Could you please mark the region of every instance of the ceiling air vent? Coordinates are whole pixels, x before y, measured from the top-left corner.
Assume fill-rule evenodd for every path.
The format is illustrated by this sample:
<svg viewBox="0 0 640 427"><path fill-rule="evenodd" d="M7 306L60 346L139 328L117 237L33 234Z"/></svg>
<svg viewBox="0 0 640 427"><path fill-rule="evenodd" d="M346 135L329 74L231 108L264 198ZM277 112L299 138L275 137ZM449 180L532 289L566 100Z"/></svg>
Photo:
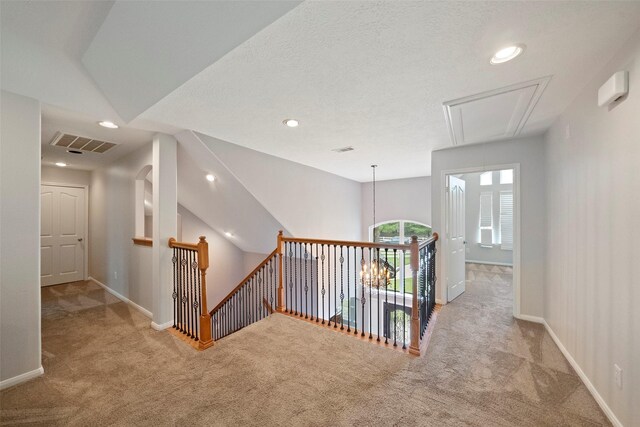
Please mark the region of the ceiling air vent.
<svg viewBox="0 0 640 427"><path fill-rule="evenodd" d="M338 148L330 150L339 153L343 153L345 152L352 151L355 149L351 146L347 146L347 147Z"/></svg>
<svg viewBox="0 0 640 427"><path fill-rule="evenodd" d="M103 153L115 147L117 144L100 140L94 139L58 132L49 145L60 146L72 150L78 150L88 152Z"/></svg>

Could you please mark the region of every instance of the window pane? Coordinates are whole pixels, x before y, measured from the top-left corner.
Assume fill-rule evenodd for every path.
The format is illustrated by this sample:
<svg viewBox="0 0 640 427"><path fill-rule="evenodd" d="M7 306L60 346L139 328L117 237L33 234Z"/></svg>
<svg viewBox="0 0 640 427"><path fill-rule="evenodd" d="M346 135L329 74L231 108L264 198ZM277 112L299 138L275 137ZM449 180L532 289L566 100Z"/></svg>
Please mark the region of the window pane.
<svg viewBox="0 0 640 427"><path fill-rule="evenodd" d="M432 228L425 225L411 222L404 222L404 240L405 244L411 243L411 238L414 234L418 237L418 241L421 242L427 240L431 236L432 232Z"/></svg>
<svg viewBox="0 0 640 427"><path fill-rule="evenodd" d="M492 172L490 171L483 173L480 176L480 185L483 186L488 185L492 185Z"/></svg>
<svg viewBox="0 0 640 427"><path fill-rule="evenodd" d="M500 184L512 184L513 182L513 172L512 168L507 170L501 170L500 173Z"/></svg>
<svg viewBox="0 0 640 427"><path fill-rule="evenodd" d="M396 244L400 242L400 222L394 222L392 223L388 223L382 224L374 228L373 242L386 243L392 243Z"/></svg>

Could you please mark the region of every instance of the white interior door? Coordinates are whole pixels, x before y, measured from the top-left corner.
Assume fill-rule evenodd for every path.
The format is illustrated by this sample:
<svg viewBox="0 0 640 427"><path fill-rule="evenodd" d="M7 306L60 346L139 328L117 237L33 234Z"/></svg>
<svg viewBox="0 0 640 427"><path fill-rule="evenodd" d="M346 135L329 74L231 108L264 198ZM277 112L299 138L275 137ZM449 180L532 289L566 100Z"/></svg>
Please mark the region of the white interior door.
<svg viewBox="0 0 640 427"><path fill-rule="evenodd" d="M84 280L85 222L85 188L41 185L41 286L45 286L76 281Z"/></svg>
<svg viewBox="0 0 640 427"><path fill-rule="evenodd" d="M450 302L465 291L465 181L449 175L449 182L447 196L446 232L447 240L447 298Z"/></svg>

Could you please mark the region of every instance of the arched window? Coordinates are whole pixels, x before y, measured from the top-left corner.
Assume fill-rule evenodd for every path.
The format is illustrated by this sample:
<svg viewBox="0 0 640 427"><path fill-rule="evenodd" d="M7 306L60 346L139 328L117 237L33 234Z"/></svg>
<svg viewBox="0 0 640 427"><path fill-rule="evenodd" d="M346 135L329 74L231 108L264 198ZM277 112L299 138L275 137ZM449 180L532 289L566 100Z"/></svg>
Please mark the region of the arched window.
<svg viewBox="0 0 640 427"><path fill-rule="evenodd" d="M432 228L428 225L412 221L398 220L393 220L373 225L369 227L369 240L373 242L397 244L402 243L409 244L411 240L411 236L416 235L419 242L427 240L432 234Z"/></svg>
<svg viewBox="0 0 640 427"><path fill-rule="evenodd" d="M432 234L432 230L431 226L413 221L399 220L393 220L376 224L369 227L369 240L373 242L395 244L410 244L412 235L417 235L419 243L427 240ZM395 260L392 256L386 260L389 264L395 268L395 272L389 290L411 294L413 289L412 276L410 268L410 254L408 250L402 257L400 252L396 253Z"/></svg>

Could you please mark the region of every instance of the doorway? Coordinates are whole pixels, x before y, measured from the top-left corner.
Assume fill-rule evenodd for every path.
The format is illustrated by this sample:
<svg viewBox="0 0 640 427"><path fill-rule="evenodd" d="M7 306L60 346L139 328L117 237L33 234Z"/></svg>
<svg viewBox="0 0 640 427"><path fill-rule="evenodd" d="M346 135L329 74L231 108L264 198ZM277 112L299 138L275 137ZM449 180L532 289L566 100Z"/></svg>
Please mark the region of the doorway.
<svg viewBox="0 0 640 427"><path fill-rule="evenodd" d="M42 183L41 191L41 286L48 286L83 280L87 280L87 268L88 200L86 187Z"/></svg>
<svg viewBox="0 0 640 427"><path fill-rule="evenodd" d="M444 187L442 205L442 223L445 229L441 245L443 278L438 285L444 303L450 302L465 292L467 284L478 278L494 279L500 277L509 282L514 316L518 317L520 313L520 180L519 164L499 165L442 171L442 180Z"/></svg>

